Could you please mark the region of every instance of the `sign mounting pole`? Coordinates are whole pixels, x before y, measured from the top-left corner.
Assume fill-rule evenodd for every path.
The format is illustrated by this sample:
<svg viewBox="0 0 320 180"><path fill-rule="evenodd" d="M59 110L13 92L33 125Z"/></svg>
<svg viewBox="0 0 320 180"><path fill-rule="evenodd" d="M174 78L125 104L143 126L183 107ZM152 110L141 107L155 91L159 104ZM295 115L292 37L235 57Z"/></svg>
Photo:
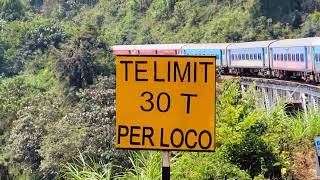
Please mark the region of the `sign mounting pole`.
<svg viewBox="0 0 320 180"><path fill-rule="evenodd" d="M162 161L162 180L170 180L170 151L162 151L162 158L163 156Z"/></svg>

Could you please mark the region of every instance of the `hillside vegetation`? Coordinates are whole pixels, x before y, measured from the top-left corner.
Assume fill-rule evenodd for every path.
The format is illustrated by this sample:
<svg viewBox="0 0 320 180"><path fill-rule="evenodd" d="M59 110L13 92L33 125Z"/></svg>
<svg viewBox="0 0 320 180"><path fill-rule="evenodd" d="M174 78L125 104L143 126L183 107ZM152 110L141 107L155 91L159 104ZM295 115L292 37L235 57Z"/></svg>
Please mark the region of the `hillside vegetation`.
<svg viewBox="0 0 320 180"><path fill-rule="evenodd" d="M82 174L91 174L88 179L107 179L115 176L121 179L154 179L160 177L159 154L147 152L137 153L115 150L114 146L115 114L115 71L114 58L110 53L110 46L115 44L190 43L234 42L314 36L320 35L320 0L171 0L0 0L0 179L75 179ZM294 117L286 115L280 103L271 114L255 106L256 99L252 97L253 89L245 95L240 95L238 82L227 82L222 85L218 106L218 148L216 153L175 153L173 176L177 179L266 178L308 178L311 172L301 172L301 169L311 169L303 154L313 154L312 137L319 134L319 114L315 112L308 115L310 121L303 121L299 115Z"/></svg>

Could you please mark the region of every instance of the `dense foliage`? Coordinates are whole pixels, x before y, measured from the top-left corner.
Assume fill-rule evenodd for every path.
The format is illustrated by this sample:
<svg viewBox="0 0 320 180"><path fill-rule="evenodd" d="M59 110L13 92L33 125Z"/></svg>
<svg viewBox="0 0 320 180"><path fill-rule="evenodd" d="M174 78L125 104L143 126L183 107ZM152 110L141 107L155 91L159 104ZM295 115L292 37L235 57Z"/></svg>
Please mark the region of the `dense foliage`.
<svg viewBox="0 0 320 180"><path fill-rule="evenodd" d="M217 148L215 153L179 152L173 152L171 162L173 179L287 179L291 178L304 179L310 178L314 175L307 171L311 168L310 164L314 163L314 148L311 142L313 137L319 133L320 115L311 111L306 116L307 121L300 116L287 115L281 103L274 107L272 111L267 112L261 105L262 101L258 98L260 95L253 86L249 90L243 94L240 93L240 89L239 82L229 81L225 81L220 89L222 93L218 96L217 111ZM98 179L104 175L106 179L110 178L123 179L161 179L161 153L152 151L131 152L130 160L133 167L124 170L116 175L109 173L115 167L111 164L100 164L91 160L83 161L83 156L80 155L81 166L76 163L68 164L64 171L68 178L77 178L84 179L89 176L93 179ZM304 157L301 153L308 155Z"/></svg>
<svg viewBox="0 0 320 180"><path fill-rule="evenodd" d="M89 179L115 177L122 179L160 179L160 154L153 152L131 153L114 149L115 96L114 76L115 72L114 58L110 53L110 46L116 44L200 42L234 42L283 38L318 36L320 32L319 0L232 0L226 1L214 0L25 0L0 0L0 179L43 179L72 178L74 174L86 174ZM218 119L217 136L218 140L216 153L174 153L172 174L175 179L207 179L290 178L307 179L309 173L301 170L315 167L304 166L308 160L303 154L313 155L312 141L313 135L319 135L319 114L313 111L308 115L309 121L304 121L304 116L287 116L280 103L272 112L266 112L258 102L258 94L253 87L245 94L239 94L239 83L228 81L221 85L217 105Z"/></svg>

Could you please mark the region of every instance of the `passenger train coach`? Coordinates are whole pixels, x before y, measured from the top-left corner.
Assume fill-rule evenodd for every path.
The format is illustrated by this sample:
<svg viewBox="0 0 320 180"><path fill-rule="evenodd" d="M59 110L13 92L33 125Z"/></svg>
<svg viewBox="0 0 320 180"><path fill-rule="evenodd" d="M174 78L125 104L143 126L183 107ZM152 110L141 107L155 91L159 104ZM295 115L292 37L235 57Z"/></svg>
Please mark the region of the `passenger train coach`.
<svg viewBox="0 0 320 180"><path fill-rule="evenodd" d="M112 53L116 55L200 55L215 55L217 59L217 67L219 72L223 74L250 75L256 75L268 77L275 77L283 79L294 78L310 81L320 82L320 37L313 37L311 38L291 39L263 41L236 43L223 43L201 44L161 44L139 45L116 45L112 47Z"/></svg>

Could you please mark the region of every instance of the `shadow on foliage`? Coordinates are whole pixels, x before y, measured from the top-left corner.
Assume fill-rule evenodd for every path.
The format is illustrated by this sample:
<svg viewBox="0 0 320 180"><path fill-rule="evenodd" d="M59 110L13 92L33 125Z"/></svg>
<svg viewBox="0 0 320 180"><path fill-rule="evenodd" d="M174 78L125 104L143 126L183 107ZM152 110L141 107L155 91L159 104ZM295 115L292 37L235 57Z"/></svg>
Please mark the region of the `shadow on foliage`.
<svg viewBox="0 0 320 180"><path fill-rule="evenodd" d="M240 169L248 171L248 172L252 178L259 175L264 174L265 178L270 178L272 179L277 178L281 178L281 166L273 166L277 162L276 158L272 152L272 150L262 138L258 135L251 132L248 132L245 136L243 140L238 144L232 144L227 147L227 158L234 164L240 167ZM260 129L262 128L257 128Z"/></svg>

